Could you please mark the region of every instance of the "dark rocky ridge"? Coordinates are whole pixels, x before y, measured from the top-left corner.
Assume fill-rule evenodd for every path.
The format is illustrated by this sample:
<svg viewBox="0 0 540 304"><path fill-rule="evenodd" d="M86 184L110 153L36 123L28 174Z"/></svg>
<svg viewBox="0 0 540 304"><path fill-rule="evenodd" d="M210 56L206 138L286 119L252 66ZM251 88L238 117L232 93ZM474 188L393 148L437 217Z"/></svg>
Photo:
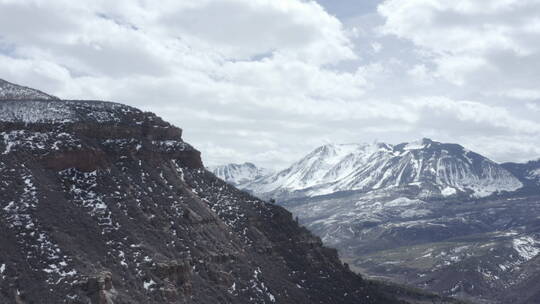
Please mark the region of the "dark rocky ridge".
<svg viewBox="0 0 540 304"><path fill-rule="evenodd" d="M47 100L0 101L0 267L0 303L310 303L398 303L397 297L435 303L446 302L438 297L417 294L363 280L339 261L335 250L323 247L320 240L296 223L289 212L278 206L268 204L230 186L204 169L199 152L181 139L181 130L148 113L114 103ZM31 110L32 116L25 115L24 109Z"/></svg>

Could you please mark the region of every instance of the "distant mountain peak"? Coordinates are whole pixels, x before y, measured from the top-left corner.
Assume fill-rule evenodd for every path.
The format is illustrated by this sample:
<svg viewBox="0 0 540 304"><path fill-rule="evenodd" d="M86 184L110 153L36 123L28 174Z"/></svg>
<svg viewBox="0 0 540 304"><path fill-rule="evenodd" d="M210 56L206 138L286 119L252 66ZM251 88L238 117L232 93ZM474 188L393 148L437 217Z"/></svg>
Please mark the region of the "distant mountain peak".
<svg viewBox="0 0 540 304"><path fill-rule="evenodd" d="M250 162L247 162L239 164L234 163L223 165L215 166L208 168L211 171L218 177L232 185L241 187L243 185L254 180L258 179L271 173L271 170L266 169L257 167L256 165Z"/></svg>
<svg viewBox="0 0 540 304"><path fill-rule="evenodd" d="M45 93L38 90L19 85L0 79L0 101L3 100L58 100L59 98Z"/></svg>

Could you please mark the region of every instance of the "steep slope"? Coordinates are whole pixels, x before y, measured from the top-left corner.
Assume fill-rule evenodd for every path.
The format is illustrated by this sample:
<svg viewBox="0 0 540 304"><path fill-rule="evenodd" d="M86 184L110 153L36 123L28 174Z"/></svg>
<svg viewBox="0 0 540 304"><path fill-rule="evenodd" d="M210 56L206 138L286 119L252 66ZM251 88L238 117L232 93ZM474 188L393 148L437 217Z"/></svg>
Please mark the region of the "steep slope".
<svg viewBox="0 0 540 304"><path fill-rule="evenodd" d="M322 246L321 240L299 226L283 208L263 202L227 184L204 169L199 152L181 139L182 131L155 116L124 105L92 101L11 100L1 102L0 131L0 295L0 303L318 303L398 303L393 293L400 290L371 283L354 274L338 260L336 251ZM430 296L430 302L447 302Z"/></svg>
<svg viewBox="0 0 540 304"><path fill-rule="evenodd" d="M253 181L243 187L263 198L276 197L283 200L329 194L344 191L368 191L384 189L391 191L404 188L417 192L420 197L444 197L458 195L473 197L483 197L503 191L514 191L522 187L522 183L508 171L499 165L480 155L455 144L445 144L426 139L417 142L400 144L395 146L380 143L368 145L328 145L320 147L287 169L272 175Z"/></svg>
<svg viewBox="0 0 540 304"><path fill-rule="evenodd" d="M259 168L251 163L247 162L242 164L229 164L207 168L218 177L231 184L240 188L247 183L265 176L271 173L271 171L267 169L263 168Z"/></svg>

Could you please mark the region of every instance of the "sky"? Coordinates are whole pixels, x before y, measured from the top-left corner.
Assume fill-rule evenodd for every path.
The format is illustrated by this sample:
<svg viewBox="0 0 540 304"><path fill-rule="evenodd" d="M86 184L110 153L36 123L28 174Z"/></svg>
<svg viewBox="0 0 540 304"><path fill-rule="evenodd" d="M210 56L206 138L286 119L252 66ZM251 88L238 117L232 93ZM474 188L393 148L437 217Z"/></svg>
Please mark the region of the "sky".
<svg viewBox="0 0 540 304"><path fill-rule="evenodd" d="M262 167L283 168L322 144L387 142L396 144L428 137L438 141L459 143L498 162L539 159L540 152L540 0L318 0L162 0L75 1L69 0L0 0L0 79L36 88L64 99L95 99L116 101L154 112L184 130L184 139L201 151L206 166L250 161Z"/></svg>

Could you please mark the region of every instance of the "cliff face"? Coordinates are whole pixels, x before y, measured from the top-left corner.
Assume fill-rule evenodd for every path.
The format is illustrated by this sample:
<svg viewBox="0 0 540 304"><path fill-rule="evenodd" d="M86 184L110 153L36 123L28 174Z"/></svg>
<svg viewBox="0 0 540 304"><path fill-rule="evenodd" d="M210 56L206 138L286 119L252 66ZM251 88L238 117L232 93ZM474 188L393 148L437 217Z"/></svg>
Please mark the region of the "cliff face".
<svg viewBox="0 0 540 304"><path fill-rule="evenodd" d="M323 247L320 240L298 225L284 208L263 202L227 184L204 169L199 152L181 139L181 130L148 113L114 103L49 100L9 100L0 102L0 285L0 303L297 303L391 303L395 302L351 272L339 260L335 250Z"/></svg>

